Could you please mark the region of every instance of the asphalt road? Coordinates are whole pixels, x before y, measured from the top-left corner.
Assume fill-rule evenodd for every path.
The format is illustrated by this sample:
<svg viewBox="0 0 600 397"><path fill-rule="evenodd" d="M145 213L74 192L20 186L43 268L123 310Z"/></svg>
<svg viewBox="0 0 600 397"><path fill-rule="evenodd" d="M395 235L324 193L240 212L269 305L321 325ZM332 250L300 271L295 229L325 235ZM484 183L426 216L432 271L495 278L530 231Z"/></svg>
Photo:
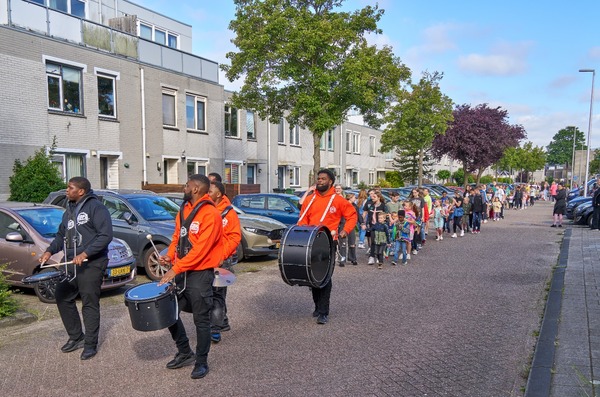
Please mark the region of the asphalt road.
<svg viewBox="0 0 600 397"><path fill-rule="evenodd" d="M361 265L335 269L330 323L318 326L311 316L313 305L308 288L287 286L282 280L275 261L244 264L250 272L238 272L238 280L229 290L228 301L232 330L223 334L223 342L212 346L209 358L210 374L202 380L190 380L191 367L168 371L164 366L176 352L167 330L144 333L133 330L121 291L103 295L99 354L91 360L82 363L78 353L62 354L59 349L67 337L53 306L37 304L33 295L25 297L40 315L41 320L30 325L0 329L0 391L3 396L111 396L119 394L130 396L176 396L183 395L228 396L518 396L522 394L542 312L546 286L557 259L562 230L549 227L552 207L546 202L523 211L507 211L507 219L482 225L482 234L435 242L431 237L423 251L413 258L406 267L386 265L382 270L366 265L366 254L360 253ZM195 340L190 314L182 313L191 341Z"/></svg>

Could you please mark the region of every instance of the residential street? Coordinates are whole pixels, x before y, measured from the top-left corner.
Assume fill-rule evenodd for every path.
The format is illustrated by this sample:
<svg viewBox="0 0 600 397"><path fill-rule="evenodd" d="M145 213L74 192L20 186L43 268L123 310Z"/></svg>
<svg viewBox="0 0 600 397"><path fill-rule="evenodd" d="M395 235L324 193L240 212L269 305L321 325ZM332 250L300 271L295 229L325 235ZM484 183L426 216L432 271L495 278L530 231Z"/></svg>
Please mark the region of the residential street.
<svg viewBox="0 0 600 397"><path fill-rule="evenodd" d="M564 229L550 228L552 205L540 201L533 207L521 211L507 210L505 220L483 224L481 234L435 241L433 230L424 249L412 258L407 266L391 266L389 260L382 270L366 265L366 253L360 249L358 265L335 268L329 324L317 325L311 315L313 305L309 288L289 286L283 282L275 259L269 267L258 263L240 265L254 272L238 272L238 280L228 291L229 314L232 330L224 333L222 342L211 347L208 376L200 380L190 380L191 367L171 371L164 367L177 351L167 330L145 333L133 330L122 296L124 290L103 295L99 353L90 361L80 361L78 352L63 354L59 349L68 338L53 305L36 305L45 318L33 324L0 329L0 391L3 396L219 396L490 396L522 396L540 322L548 282L557 259ZM194 348L196 343L190 313L181 313Z"/></svg>

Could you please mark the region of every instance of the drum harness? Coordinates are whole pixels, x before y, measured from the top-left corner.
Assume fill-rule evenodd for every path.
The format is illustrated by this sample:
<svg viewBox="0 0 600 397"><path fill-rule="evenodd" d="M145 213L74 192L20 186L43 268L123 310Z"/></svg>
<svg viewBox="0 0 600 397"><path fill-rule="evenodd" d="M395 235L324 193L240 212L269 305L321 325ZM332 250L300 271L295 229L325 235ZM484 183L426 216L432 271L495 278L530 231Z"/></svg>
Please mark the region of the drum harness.
<svg viewBox="0 0 600 397"><path fill-rule="evenodd" d="M233 265L237 264L238 259L237 256L237 251L236 251L228 258L224 260L229 262L228 265L225 265L225 261L222 267L223 267L227 270L229 270L233 271L232 269ZM221 213L221 218L223 219L228 215L229 211L233 209L233 205L228 205L230 206L225 207Z"/></svg>
<svg viewBox="0 0 600 397"><path fill-rule="evenodd" d="M185 257L189 252L192 246L189 240L188 234L188 230L194 218L199 211L202 206L206 204L214 205L213 201L207 200L203 200L198 202L189 215L184 220L183 213L183 209L187 201L181 205L179 214L180 216L180 237L176 249L177 255L179 259ZM183 293L187 286L187 270L184 274L183 288L180 289L178 288L177 294L180 295Z"/></svg>
<svg viewBox="0 0 600 397"><path fill-rule="evenodd" d="M71 282L76 278L77 274L77 267L75 264L73 267L73 276L69 278L69 274L67 264L68 264L67 257L68 242L71 241L73 250L73 258L77 257L77 246L81 244L81 234L77 230L77 219L79 214L84 204L93 196L87 196L80 200L76 205L73 212L70 210L70 206L71 205L67 204L67 211L68 219L73 221L73 228L66 231L63 243L63 247L65 258L65 265L64 263L65 271L66 281ZM68 239L72 236L71 240Z"/></svg>
<svg viewBox="0 0 600 397"><path fill-rule="evenodd" d="M319 222L321 224L326 216L332 203L335 198L336 194L333 194L331 197ZM306 209L299 219L298 222L302 221L309 209L313 203L318 193L314 193L313 196Z"/></svg>

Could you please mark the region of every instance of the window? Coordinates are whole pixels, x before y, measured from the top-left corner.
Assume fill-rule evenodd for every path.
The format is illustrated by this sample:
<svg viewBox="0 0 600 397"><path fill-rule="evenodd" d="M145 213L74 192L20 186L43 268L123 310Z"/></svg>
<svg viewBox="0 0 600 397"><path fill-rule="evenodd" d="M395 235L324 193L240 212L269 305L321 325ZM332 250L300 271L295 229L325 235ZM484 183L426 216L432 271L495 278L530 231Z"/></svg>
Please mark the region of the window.
<svg viewBox="0 0 600 397"><path fill-rule="evenodd" d="M111 76L103 75L97 75L98 93L98 104L99 114L103 116L116 118L115 94L116 92L115 86L116 81L115 77Z"/></svg>
<svg viewBox="0 0 600 397"><path fill-rule="evenodd" d="M85 154L70 154L72 153L58 154L58 153L53 155L51 159L52 163L56 165L63 178L65 182L73 177L80 176L86 177L85 166Z"/></svg>
<svg viewBox="0 0 600 397"><path fill-rule="evenodd" d="M137 222L137 219L130 208L121 200L115 197L109 196L103 196L102 201L105 206L108 210L110 214L112 220L124 220L124 213L130 213L133 217L132 221Z"/></svg>
<svg viewBox="0 0 600 397"><path fill-rule="evenodd" d="M369 183L367 184L371 185L374 185L375 183L375 172L371 171L369 173Z"/></svg>
<svg viewBox="0 0 600 397"><path fill-rule="evenodd" d="M359 173L357 171L353 171L352 174L352 184L353 186L358 185L359 181Z"/></svg>
<svg viewBox="0 0 600 397"><path fill-rule="evenodd" d="M284 118L281 118L278 125L278 142L279 144L283 144L285 143L284 128Z"/></svg>
<svg viewBox="0 0 600 397"><path fill-rule="evenodd" d="M289 167L289 186L291 187L296 186L300 186L300 167Z"/></svg>
<svg viewBox="0 0 600 397"><path fill-rule="evenodd" d="M243 208L264 209L265 207L265 196L249 196L251 197L246 197L241 200L240 201L240 206L243 210Z"/></svg>
<svg viewBox="0 0 600 397"><path fill-rule="evenodd" d="M281 198L281 197L272 196L268 196L267 199L267 209L273 211L285 211L286 208L290 208L291 206L286 200Z"/></svg>
<svg viewBox="0 0 600 397"><path fill-rule="evenodd" d="M289 132L290 136L290 145L300 146L300 130L299 126L295 125L297 126L290 126Z"/></svg>
<svg viewBox="0 0 600 397"><path fill-rule="evenodd" d="M225 166L225 170L224 183L237 184L241 183L240 182L239 177L240 169L240 165L236 163L226 163Z"/></svg>
<svg viewBox="0 0 600 397"><path fill-rule="evenodd" d="M177 126L176 119L176 92L169 90L163 90L162 95L163 121L163 126L175 127Z"/></svg>
<svg viewBox="0 0 600 397"><path fill-rule="evenodd" d="M82 70L80 69L64 65L47 63L46 68L48 91L48 106L50 109L76 113L82 113L81 94L81 90Z"/></svg>
<svg viewBox="0 0 600 397"><path fill-rule="evenodd" d="M231 106L226 104L224 110L225 116L224 120L225 136L235 137L239 137L238 132L238 113L237 109Z"/></svg>
<svg viewBox="0 0 600 397"><path fill-rule="evenodd" d="M356 154L359 154L360 152L360 133L353 133L352 140L352 152Z"/></svg>
<svg viewBox="0 0 600 397"><path fill-rule="evenodd" d="M247 138L253 140L257 139L256 138L255 125L255 120L254 113L251 111L246 111L246 122Z"/></svg>
<svg viewBox="0 0 600 397"><path fill-rule="evenodd" d="M376 148L375 150L376 143L376 139L374 136L370 136L369 139L369 155L371 156L375 156L375 154Z"/></svg>
<svg viewBox="0 0 600 397"><path fill-rule="evenodd" d="M334 130L330 130L326 132L321 136L320 147L320 149L323 150L333 151L334 149Z"/></svg>
<svg viewBox="0 0 600 397"><path fill-rule="evenodd" d="M70 5L71 7L70 14L81 18L85 18L85 7L86 3L85 1L77 0L70 0Z"/></svg>
<svg viewBox="0 0 600 397"><path fill-rule="evenodd" d="M246 169L247 177L247 184L255 184L256 182L256 165L247 165Z"/></svg>
<svg viewBox="0 0 600 397"><path fill-rule="evenodd" d="M76 16L81 18L85 18L85 10L86 4L85 0L32 0L36 3L42 5L47 5L49 8Z"/></svg>
<svg viewBox="0 0 600 397"><path fill-rule="evenodd" d="M191 130L206 131L206 98L188 94L186 97L186 128Z"/></svg>
<svg viewBox="0 0 600 397"><path fill-rule="evenodd" d="M205 161L187 161L187 175L188 177L195 174L206 175L207 166Z"/></svg>
<svg viewBox="0 0 600 397"><path fill-rule="evenodd" d="M178 49L179 41L179 36L176 32L171 32L163 28L159 28L150 23L146 22L139 22L139 37L148 40L153 41L157 43L162 45L166 45L172 48Z"/></svg>
<svg viewBox="0 0 600 397"><path fill-rule="evenodd" d="M347 153L350 153L352 148L352 132L348 130L346 130L345 135L345 149Z"/></svg>

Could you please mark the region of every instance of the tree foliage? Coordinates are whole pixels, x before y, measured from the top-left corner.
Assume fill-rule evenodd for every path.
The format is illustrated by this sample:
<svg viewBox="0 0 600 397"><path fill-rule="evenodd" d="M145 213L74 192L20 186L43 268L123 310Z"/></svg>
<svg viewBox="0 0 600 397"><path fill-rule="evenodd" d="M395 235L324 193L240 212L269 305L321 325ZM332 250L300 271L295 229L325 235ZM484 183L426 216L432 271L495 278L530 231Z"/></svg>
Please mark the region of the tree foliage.
<svg viewBox="0 0 600 397"><path fill-rule="evenodd" d="M404 182L399 172L397 171L386 171L385 174L385 179L389 182L391 186L389 187L395 188L402 187L404 186Z"/></svg>
<svg viewBox="0 0 600 397"><path fill-rule="evenodd" d="M240 51L226 54L232 65L222 65L228 79L232 81L244 77L240 91L231 97L235 107L253 110L263 119L269 117L275 120L285 117L290 125L298 125L313 132L313 170L315 176L320 166L320 139L323 133L343 123L350 110L358 110L370 126L377 127L381 125L381 117L396 93L400 91L401 83L409 79L410 71L392 52L390 47L378 48L367 43L365 35L382 33L377 24L384 11L371 6L352 12L334 12L335 8L342 6L344 0L235 0L236 14L229 27L236 35L232 41Z"/></svg>
<svg viewBox="0 0 600 397"><path fill-rule="evenodd" d="M423 157L422 166L419 165L419 151L414 149L407 148L407 149L396 148L395 152L395 156L392 163L392 167L398 170L399 175L405 184L417 184L419 179L419 175L430 178L432 169L433 162L429 154L427 152Z"/></svg>
<svg viewBox="0 0 600 397"><path fill-rule="evenodd" d="M445 181L447 181L451 176L451 172L448 170L439 170L436 175L438 179Z"/></svg>
<svg viewBox="0 0 600 397"><path fill-rule="evenodd" d="M556 133L547 147L547 158L549 163L555 165L571 164L573 156L574 142L575 137L575 150L587 150L587 145L585 145L585 137L584 133L574 126L567 126Z"/></svg>
<svg viewBox="0 0 600 397"><path fill-rule="evenodd" d="M453 113L454 118L445 134L440 134L435 137L432 146L432 152L435 158L441 159L445 154L451 158L462 162L464 174L477 171L477 179L479 179L485 169L499 161L507 148L517 146L520 140L524 139L526 135L524 128L519 125L512 125L508 123L508 112L499 107L491 108L486 104L481 104L474 107L464 104L456 107Z"/></svg>
<svg viewBox="0 0 600 397"><path fill-rule="evenodd" d="M37 151L23 163L18 159L15 160L13 168L13 174L9 179L10 201L31 202L37 203L41 202L47 197L49 193L65 188L66 184L63 181L55 164L52 163L51 156L55 148L55 140L47 154L46 147L41 148Z"/></svg>
<svg viewBox="0 0 600 397"><path fill-rule="evenodd" d="M547 160L547 155L543 147L533 146L533 142L527 142L521 146L507 148L503 156L496 165L498 169L505 170L509 170L516 169L522 171L524 175L527 175L527 180L522 182L528 182L529 173L544 168Z"/></svg>
<svg viewBox="0 0 600 397"><path fill-rule="evenodd" d="M399 148L417 153L418 170L417 183L420 187L424 174L420 171L424 169L423 164L425 153L429 150L436 135L442 134L446 131L448 124L452 119L452 100L441 92L438 82L443 78L443 74L436 72L432 73L424 72L418 84L411 84L411 91L404 91L399 95L398 102L387 113L385 119L387 124L381 138L381 152L386 152L395 148Z"/></svg>

